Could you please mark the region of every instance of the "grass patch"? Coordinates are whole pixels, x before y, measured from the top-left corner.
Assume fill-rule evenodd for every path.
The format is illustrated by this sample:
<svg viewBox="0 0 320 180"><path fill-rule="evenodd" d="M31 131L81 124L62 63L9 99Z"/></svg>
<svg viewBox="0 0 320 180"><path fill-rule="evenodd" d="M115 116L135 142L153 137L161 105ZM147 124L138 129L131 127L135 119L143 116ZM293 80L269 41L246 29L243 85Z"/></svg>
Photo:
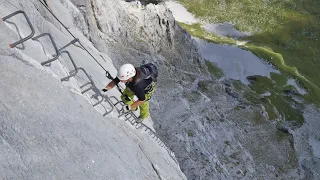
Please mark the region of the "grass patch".
<svg viewBox="0 0 320 180"><path fill-rule="evenodd" d="M301 85L309 91L305 98L311 102L319 105L320 103L320 88L315 84L306 78L306 77L299 73L298 69L295 67L291 67L285 64L284 60L281 54L277 53L274 52L266 48L254 46L252 45L247 45L248 49L250 50L258 56L271 63L277 67L281 71L283 75L288 75L294 77L299 81Z"/></svg>
<svg viewBox="0 0 320 180"><path fill-rule="evenodd" d="M253 120L255 124L263 124L265 121L265 119L261 113L257 112L256 113L255 111Z"/></svg>
<svg viewBox="0 0 320 180"><path fill-rule="evenodd" d="M278 130L277 132L276 130L275 136L278 141L280 141L287 140L291 135L288 133L283 132Z"/></svg>
<svg viewBox="0 0 320 180"><path fill-rule="evenodd" d="M202 22L211 23L231 22L235 24L235 28L241 31L248 31L254 33L254 35L241 39L251 42L244 47L277 67L284 76L291 76L298 80L299 83L308 90L308 94L304 97L311 102L320 105L320 82L318 79L320 76L320 64L318 59L320 56L320 1L308 0L291 0L287 1L275 0L268 1L260 0L236 0L232 1L204 0L178 0L182 4ZM237 40L230 38L225 38L208 33L202 28L200 23L191 25L180 23L180 25L188 31L191 35L214 43L237 44Z"/></svg>
<svg viewBox="0 0 320 180"><path fill-rule="evenodd" d="M260 104L264 106L265 110L268 114L268 120L284 119L290 121L294 121L301 125L304 121L301 111L303 109L303 105L293 100L291 96L288 92L296 92L295 87L286 84L288 78L276 73L271 73L271 79L263 76L251 76L251 85L247 86L243 84L238 80L232 81L232 85L237 91L242 93L247 100L253 104ZM253 120L255 124L264 124L265 118L260 112L256 112L254 116ZM269 96L260 96L268 92L269 92ZM241 110L241 107L236 107L235 110ZM297 93L295 96L299 96Z"/></svg>
<svg viewBox="0 0 320 180"><path fill-rule="evenodd" d="M193 137L193 131L188 129L189 130L185 130L187 134L189 137Z"/></svg>
<svg viewBox="0 0 320 180"><path fill-rule="evenodd" d="M223 142L225 143L225 144L229 146L230 144L231 143L227 140Z"/></svg>
<svg viewBox="0 0 320 180"><path fill-rule="evenodd" d="M185 93L184 96L188 101L192 102L196 102L196 101L198 97L199 96L194 95L196 94L194 93L190 92L192 93Z"/></svg>
<svg viewBox="0 0 320 180"><path fill-rule="evenodd" d="M300 109L301 105L293 100L292 99L284 90L288 90L289 86L291 88L290 89L295 87L285 85L281 87L282 86L277 86L274 80L268 78L263 76L255 76L256 80L251 84L249 86L254 92L258 94L262 94L266 92L270 92L271 94L270 96L264 97L251 97L251 101L258 103L260 103L264 105L269 115L269 119L274 119L280 116L284 119L290 121L295 121L299 123L303 123L304 122L304 118L303 117Z"/></svg>
<svg viewBox="0 0 320 180"><path fill-rule="evenodd" d="M207 60L205 60L205 63L208 68L208 70L214 77L221 78L223 75L223 71L213 63Z"/></svg>
<svg viewBox="0 0 320 180"><path fill-rule="evenodd" d="M222 37L211 33L209 33L204 29L200 23L193 24L191 25L180 22L179 21L179 25L183 28L187 30L192 36L205 40L206 40L209 42L217 43L222 44L236 44L237 41L231 38L226 37Z"/></svg>
<svg viewBox="0 0 320 180"><path fill-rule="evenodd" d="M270 75L272 80L273 79L275 81L278 86L284 86L286 85L288 80L287 77L288 76L283 76L282 74L278 74L278 73L271 72Z"/></svg>
<svg viewBox="0 0 320 180"><path fill-rule="evenodd" d="M270 120L274 120L280 117L280 113L276 110L275 106L270 99L271 98L266 97L261 98L263 97L259 96L269 90L265 90L262 86L261 88L258 84L265 83L269 84L269 87L272 87L272 80L271 82L267 82L259 81L259 77L254 77L258 80L254 81L258 83L254 83L250 86L249 87L243 84L241 81L237 80L232 81L233 86L237 91L242 93L246 99L251 103L248 104L260 104L264 106L265 110L268 114L269 121ZM254 118L253 119L254 123L258 124L262 124L264 120L264 118L261 113L255 112ZM237 106L234 110L241 110L242 108L241 106Z"/></svg>

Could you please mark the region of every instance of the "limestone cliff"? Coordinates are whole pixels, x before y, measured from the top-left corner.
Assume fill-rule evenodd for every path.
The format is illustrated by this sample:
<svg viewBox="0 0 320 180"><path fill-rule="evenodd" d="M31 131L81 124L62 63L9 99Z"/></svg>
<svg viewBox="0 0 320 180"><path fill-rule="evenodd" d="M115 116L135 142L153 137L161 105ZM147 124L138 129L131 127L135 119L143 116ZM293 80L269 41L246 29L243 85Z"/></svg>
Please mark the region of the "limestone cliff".
<svg viewBox="0 0 320 180"><path fill-rule="evenodd" d="M155 4L144 1L106 0L44 0L48 7L61 21L85 46L98 60L100 64L114 75L117 67L124 63L131 63L137 66L146 62L152 62L158 65L160 73L156 92L151 100L151 114L157 134L174 152L180 165L175 164L174 160L146 134L132 128L114 113L104 118L83 99L91 102L91 96L82 97L78 86L83 80L78 77L62 84L57 80L65 75L70 68L66 57L59 58L59 63L52 63L50 67L43 67L39 63L52 57L53 50L48 40L28 41L14 49L9 49L8 45L11 41L29 33L29 29L21 17L13 20L17 27L9 22L1 23L0 31L2 73L1 84L1 124L0 131L3 142L0 146L4 153L0 158L4 159L0 167L6 174L1 173L0 177L18 179L25 177L31 179L50 177L64 179L187 179L203 179L297 179L307 177L315 178L316 166L313 159L303 161L303 168L299 162L302 156L308 158L311 153L310 149L304 154L304 148L297 147L295 143L309 136L292 139L297 135L293 131L281 133L277 130L277 122L269 122L263 106L256 106L245 99L243 93L252 93L244 86L228 80L218 80L208 72L208 68L198 52L196 43L188 33L179 26L166 6L159 1ZM0 7L1 17L19 9L26 11L35 27L36 34L48 32L54 36L59 47L73 40L64 28L37 0L23 1L2 0ZM103 87L109 82L100 66L78 45L73 45L68 48L78 65L85 68L90 74L98 87ZM120 96L114 89L109 95ZM303 133L308 131L308 122L304 127ZM35 93L37 87L46 89ZM72 106L76 112L68 113ZM311 112L310 119L317 120Z"/></svg>

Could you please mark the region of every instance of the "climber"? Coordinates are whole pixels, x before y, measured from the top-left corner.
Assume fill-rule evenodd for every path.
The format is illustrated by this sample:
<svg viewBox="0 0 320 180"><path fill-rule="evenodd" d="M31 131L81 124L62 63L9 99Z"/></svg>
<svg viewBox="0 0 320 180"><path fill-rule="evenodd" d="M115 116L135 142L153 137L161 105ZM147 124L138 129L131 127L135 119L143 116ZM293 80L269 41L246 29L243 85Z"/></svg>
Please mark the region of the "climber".
<svg viewBox="0 0 320 180"><path fill-rule="evenodd" d="M126 87L121 96L121 99L125 105L123 108L123 112L125 113L130 111L134 111L140 108L140 115L137 121L139 123L145 119L149 117L150 113L149 112L149 101L151 97L155 90L155 85L158 72L156 67L153 63L149 63L139 67L135 67L131 64L125 64L121 66L117 73L117 77L110 82L102 91L106 92L112 88L120 82L126 83ZM135 94L139 100L136 101L132 100Z"/></svg>

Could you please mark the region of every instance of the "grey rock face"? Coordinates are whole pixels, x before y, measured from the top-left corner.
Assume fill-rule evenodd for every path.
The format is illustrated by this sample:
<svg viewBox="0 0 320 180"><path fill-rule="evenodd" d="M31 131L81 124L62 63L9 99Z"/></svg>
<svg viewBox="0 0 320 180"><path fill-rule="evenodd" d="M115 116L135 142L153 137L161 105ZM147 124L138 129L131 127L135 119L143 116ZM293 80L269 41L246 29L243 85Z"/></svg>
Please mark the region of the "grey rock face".
<svg viewBox="0 0 320 180"><path fill-rule="evenodd" d="M49 7L67 27L71 31L83 42L90 52L114 75L116 67L128 62L139 65L145 62L153 62L158 65L160 73L156 92L151 100L151 115L158 134L170 148L174 150L182 169L189 179L298 179L304 176L298 164L291 135L302 137L294 140L303 142L309 138L309 134L300 136L290 131L280 138L275 124L267 121L264 108L253 106L242 97L241 91L237 91L230 82L226 87L209 75L197 49L195 42L174 20L169 10L161 4L156 5L152 4L142 5L139 1L129 2L117 0L87 0L75 1L62 0L58 1L46 1ZM49 67L42 67L39 63L51 57L52 48L46 39L40 42L29 41L15 49L9 49L7 45L19 37L14 26L7 24L0 26L0 47L2 75L0 93L1 122L0 127L1 136L0 147L2 152L0 168L4 170L0 177L18 179L44 179L49 176L58 179L117 179L187 179L169 155L147 135L133 129L121 120L117 119L117 114L111 115L107 119L100 116L79 94L78 84L72 80L61 85L58 80L66 74L68 67L64 57ZM0 11L2 16L18 9L23 9L29 14L38 34L45 32L51 32L57 40L59 47L73 40L60 24L36 1L15 1L4 1L0 6ZM70 46L68 49L76 60L78 65L87 69L97 85L103 87L108 81L100 67L79 46ZM299 154L306 157L302 162L307 173L304 177L318 178L313 173L317 166L312 169L312 163L304 153L304 148L297 147ZM28 34L29 30L26 25L18 28L22 35ZM312 126L307 124L299 133L303 134ZM16 18L18 26L24 23L23 18ZM310 144L306 143L302 147L306 147ZM71 114L66 113L73 109ZM312 153L309 147L308 154ZM314 114L313 119L317 120Z"/></svg>
<svg viewBox="0 0 320 180"><path fill-rule="evenodd" d="M125 0L126 2L130 2L139 1L141 4L146 5L152 3L150 4L155 4L156 5L164 1L162 0Z"/></svg>
<svg viewBox="0 0 320 180"><path fill-rule="evenodd" d="M89 28L90 39L97 48L110 56L116 67L128 62L138 65L145 62L153 62L158 64L160 72L157 90L151 101L151 115L154 121L157 132L174 151L180 163L182 169L189 179L244 179L265 178L276 179L280 177L298 177L297 162L292 146L286 141L281 142L273 141L277 130L275 126L266 121L266 117L260 114L265 111L260 107L249 106L240 93L232 87L225 87L209 76L203 61L199 54L195 43L187 32L180 27L174 20L170 11L162 5L149 4L144 6L137 2L91 0L85 9L84 16L88 23L96 28ZM259 141L260 133L267 141ZM292 158L287 161L282 160L288 155ZM280 173L279 167L283 168ZM274 154L272 158L269 153ZM273 147L271 151L268 147Z"/></svg>
<svg viewBox="0 0 320 180"><path fill-rule="evenodd" d="M182 73L176 73L175 69L202 74L201 69L203 62L200 57L195 43L190 37L174 20L170 11L161 5L157 6L151 4L144 6L137 2L127 3L120 1L97 1L92 1L91 6L95 22L99 30L98 35L102 38L103 42L93 39L94 44L99 48L105 47L106 51L110 52L111 58L115 60L116 66L126 62L130 62L136 65L146 62L153 61L160 65L160 74L167 74L161 79L181 79ZM162 68L164 64L167 68Z"/></svg>
<svg viewBox="0 0 320 180"><path fill-rule="evenodd" d="M159 5L149 4L143 7L138 1L127 3L123 1L111 1L91 0L87 12L91 12L90 17L92 24L96 24L97 29L90 32L91 40L98 49L109 54L117 67L122 63L129 62L138 65L144 62L154 62L159 65L160 75L156 93L151 101L151 112L157 132L168 144L174 150L183 170L189 179L262 179L266 178L273 179L298 179L304 177L311 177L317 166L312 167L313 170L304 174L295 151L296 147L292 142L292 133L283 135L279 133L274 122L268 122L268 115L263 106L256 107L247 102L234 87L225 87L218 82L207 76L206 69L193 40L174 20L169 10L160 4ZM311 160L304 164L309 164L315 160ZM300 155L300 159L306 159Z"/></svg>
<svg viewBox="0 0 320 180"><path fill-rule="evenodd" d="M157 143L150 141L149 137L125 127L125 124L117 125L119 119L111 118L104 118L93 109L91 105L78 95L71 93L63 87L58 80L47 74L20 60L1 55L1 88L0 95L1 99L0 108L0 148L1 152L0 159L1 179L122 179L159 179L185 179L183 174L175 170L166 175L170 170L161 165L162 160L165 166L173 162L170 158L161 155L157 161L156 155L150 152L157 149ZM157 153L166 153L161 148Z"/></svg>
<svg viewBox="0 0 320 180"><path fill-rule="evenodd" d="M49 40L45 38L38 41L29 40L13 49L9 48L9 44L19 39L19 34L24 37L31 32L22 16L18 16L0 24L0 112L0 148L1 152L0 159L0 179L117 179L121 180L128 179L178 179L186 179L185 175L180 171L179 166L158 143L147 134L133 128L121 119L117 118L117 114L112 113L104 118L91 104L91 99L80 93L79 84L82 83L80 77L70 78L66 83L59 80L70 72L70 61L63 55L49 66L40 66L41 62L52 58L53 50ZM51 33L60 48L71 40L70 36L52 17L42 6L38 1L14 1L0 1L0 13L2 17L20 9L25 11L30 18L37 35L46 32ZM103 65L112 71L114 67L107 56L95 49L85 36L89 37L88 22L77 8L69 1L47 1L47 5L53 10L69 30L73 32L90 51L95 57L106 56L106 61L99 59ZM66 48L74 58L78 66L86 69L94 79L97 86L101 86L106 83L104 73L85 51L77 46L71 46ZM74 25L79 26L77 30Z"/></svg>

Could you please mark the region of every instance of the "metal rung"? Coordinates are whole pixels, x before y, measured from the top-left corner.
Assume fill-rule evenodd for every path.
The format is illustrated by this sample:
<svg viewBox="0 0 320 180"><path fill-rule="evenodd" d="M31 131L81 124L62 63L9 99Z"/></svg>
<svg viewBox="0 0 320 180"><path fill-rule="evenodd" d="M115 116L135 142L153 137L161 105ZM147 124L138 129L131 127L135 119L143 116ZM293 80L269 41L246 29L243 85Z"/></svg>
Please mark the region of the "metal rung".
<svg viewBox="0 0 320 180"><path fill-rule="evenodd" d="M116 97L112 96L109 97L110 100L113 104L117 110L118 113L122 110L123 102L118 100ZM118 105L122 106L120 107L122 108L118 108ZM113 98L114 102L112 100Z"/></svg>
<svg viewBox="0 0 320 180"><path fill-rule="evenodd" d="M80 67L76 69L78 69L78 71L82 71L89 80L90 81L80 86L80 88L82 88L88 85L90 85L87 89L81 92L83 94L90 90L95 88L94 82L93 81L90 75L86 72L84 68ZM101 93L100 95L102 96Z"/></svg>
<svg viewBox="0 0 320 180"><path fill-rule="evenodd" d="M138 129L140 129L143 127L145 127L145 131L148 132L149 135L156 140L156 141L160 146L165 148L168 153L172 158L175 162L177 162L176 158L171 154L174 154L163 142L159 137L157 137L155 132L150 128L144 124L142 123L136 123L135 119L136 120L137 119L136 115L132 112L127 113L123 113L121 114L122 109L118 108L117 105L120 105L121 107L124 105L122 101L119 101L116 97L112 96L109 97L111 104L112 103L113 103L114 107L116 107L117 111L120 113L119 117L123 116L124 114L125 118L125 121L128 121ZM110 100L113 99L114 99L115 102L113 102ZM130 121L130 118L134 118L132 119Z"/></svg>
<svg viewBox="0 0 320 180"><path fill-rule="evenodd" d="M59 49L58 51L61 51L70 45L75 43L79 41L80 40L76 38L74 39L64 46Z"/></svg>
<svg viewBox="0 0 320 180"><path fill-rule="evenodd" d="M66 77L62 78L61 81L65 81L69 80L69 78L74 76L78 73L78 69L72 57L68 51L62 51L60 54L66 53L68 56L74 67L74 69L75 70L69 71L73 73L71 73Z"/></svg>
<svg viewBox="0 0 320 180"><path fill-rule="evenodd" d="M90 75L86 72L84 68L80 67L76 69L79 71L82 71L89 80L90 81L86 83L79 87L81 88L86 87L84 86L90 85L90 87L80 93L85 93L90 90L93 90L97 95L101 97L101 100L100 100L92 106L97 106L97 105L102 103L104 101L104 97L100 91L96 87L93 80ZM111 112L105 112L108 114ZM113 105L110 102L111 106ZM95 90L97 91L94 91Z"/></svg>
<svg viewBox="0 0 320 180"><path fill-rule="evenodd" d="M102 103L104 99L102 95L103 94L98 94L101 98L101 100L100 100L94 104L93 105L94 107Z"/></svg>
<svg viewBox="0 0 320 180"><path fill-rule="evenodd" d="M111 112L112 112L114 107L112 103L109 98L105 95L104 98L105 96L104 100L105 98L105 102L109 103L109 104L111 108L112 109L104 114L102 115L105 116Z"/></svg>
<svg viewBox="0 0 320 180"><path fill-rule="evenodd" d="M93 89L94 85L92 82L88 82L83 85L79 87L81 88L81 89L86 86L89 85L90 85L88 88L80 92L83 94L87 92L92 89Z"/></svg>
<svg viewBox="0 0 320 180"><path fill-rule="evenodd" d="M56 52L56 54L54 54L52 59L46 61L41 63L43 65L50 63L58 59L61 54L66 53L68 56L74 67L74 70L70 71L68 76L61 79L61 81L67 80L71 77L76 76L79 70L83 71L86 76L87 76L90 81L79 87L82 88L90 84L90 87L82 92L83 94L91 89L96 89L97 95L101 96L101 100L92 106L100 105L103 100L111 105L111 110L106 112L103 116L104 116L112 112L114 107L118 110L116 111L121 112L123 107L124 103L113 96L109 97L101 93L95 85L90 75L82 68L77 68L77 67L72 57L68 51L61 51L70 45L79 42L81 46L81 44L77 38L74 39L70 42L64 46L58 49L56 44L52 36L48 33L44 33L37 36L33 38L31 37L36 33L31 23L29 18L25 12L20 10L13 13L2 18L3 22L10 18L18 14L23 14L31 30L31 34L28 36L16 42L9 45L12 48L21 43L22 43L31 38L35 40L43 36L49 36L49 37ZM172 155L173 153L161 140L161 139L157 137L154 131L144 124L136 122L137 118L133 112L129 111L130 112L124 113L120 113L119 117L124 115L126 121L128 121L138 129L142 129L144 127L146 132L148 132L151 137L156 139L160 146L165 148L171 157L177 162L174 156ZM115 99L117 101L114 103L112 103L111 99ZM120 108L117 107L118 103L122 107Z"/></svg>
<svg viewBox="0 0 320 180"><path fill-rule="evenodd" d="M31 34L24 38L19 40L20 41L14 42L16 43L9 44L10 48L13 48L19 44L24 42L31 38L32 38L32 37L35 33L35 31L33 27L29 18L25 12L21 10L19 10L2 18L3 21L5 21L10 18L18 14L23 14L31 30Z"/></svg>
<svg viewBox="0 0 320 180"><path fill-rule="evenodd" d="M53 58L51 59L41 63L41 65L44 65L54 61L58 59L60 55L59 51L55 42L54 39L51 34L47 33L42 33L44 34L41 34L32 38L32 40L39 40L37 39L44 36L48 36L51 42L53 47L54 47L55 53L53 56L52 54Z"/></svg>

